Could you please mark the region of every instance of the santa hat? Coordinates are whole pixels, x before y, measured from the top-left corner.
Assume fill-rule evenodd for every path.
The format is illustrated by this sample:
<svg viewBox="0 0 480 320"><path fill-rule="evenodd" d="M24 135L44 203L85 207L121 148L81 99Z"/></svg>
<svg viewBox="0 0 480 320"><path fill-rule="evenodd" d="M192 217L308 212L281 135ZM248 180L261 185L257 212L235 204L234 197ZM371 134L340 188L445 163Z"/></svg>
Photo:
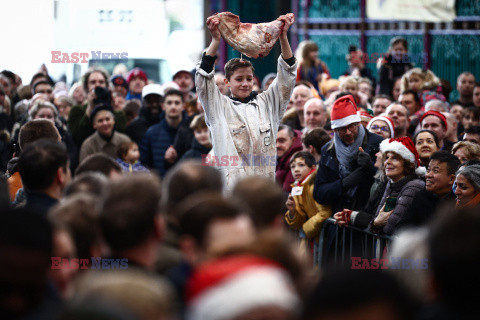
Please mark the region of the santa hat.
<svg viewBox="0 0 480 320"><path fill-rule="evenodd" d="M187 319L204 320L212 320L231 319L256 308L264 306L277 306L294 313L298 312L299 300L289 276L279 265L268 259L250 255L237 255L214 260L203 265L198 268L187 284Z"/></svg>
<svg viewBox="0 0 480 320"><path fill-rule="evenodd" d="M385 139L380 144L380 151L384 154L387 152L394 152L402 157L404 160L414 164L416 169L415 171L417 175L422 176L425 174L425 168L420 166L420 159L417 151L413 142L410 137L405 137Z"/></svg>
<svg viewBox="0 0 480 320"><path fill-rule="evenodd" d="M424 118L428 116L435 116L439 118L442 122L446 131L448 128L448 126L446 118L443 114L437 111L431 110L432 111L425 112L422 116L420 120L420 124L421 124Z"/></svg>
<svg viewBox="0 0 480 320"><path fill-rule="evenodd" d="M353 123L357 122L361 122L361 118L357 113L357 107L355 103L354 99L352 95L347 95L337 99L333 104L331 115L331 128L334 129L347 126Z"/></svg>
<svg viewBox="0 0 480 320"><path fill-rule="evenodd" d="M371 119L366 128L369 131L373 123L374 122L378 120L383 121L387 124L390 130L390 137L394 137L394 131L395 129L393 119L389 118L391 117L383 116L378 116Z"/></svg>

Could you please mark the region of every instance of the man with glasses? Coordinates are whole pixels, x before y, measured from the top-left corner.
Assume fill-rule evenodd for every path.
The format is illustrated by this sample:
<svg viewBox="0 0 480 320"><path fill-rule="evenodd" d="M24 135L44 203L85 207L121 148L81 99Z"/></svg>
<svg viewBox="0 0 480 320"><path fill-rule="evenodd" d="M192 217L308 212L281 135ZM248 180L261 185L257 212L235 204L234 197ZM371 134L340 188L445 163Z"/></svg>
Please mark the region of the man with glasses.
<svg viewBox="0 0 480 320"><path fill-rule="evenodd" d="M375 155L379 150L379 145L383 138L366 130L361 124L361 119L357 112L357 107L351 94L337 99L334 103L331 112L331 126L334 131L333 139L322 147L320 160L315 181L314 192L314 198L319 204L328 205L332 208L332 213L341 212L345 209L357 211L363 208L367 203L370 193L370 189L374 181L373 177L376 171L375 164ZM333 253L332 248L335 238L335 227L329 223L326 227L325 253L324 251L325 262L330 259ZM355 248L359 239L354 238Z"/></svg>
<svg viewBox="0 0 480 320"><path fill-rule="evenodd" d="M379 150L379 145L383 138L369 132L360 125L361 120L357 112L357 107L352 96L348 95L335 100L331 113L331 124L334 134L333 140L322 147L320 161L314 189L314 198L318 203L332 206L332 212L339 212L346 208L353 210L361 209L366 203L369 197L370 188L374 180L373 176L376 171L374 166L375 160L375 155Z"/></svg>

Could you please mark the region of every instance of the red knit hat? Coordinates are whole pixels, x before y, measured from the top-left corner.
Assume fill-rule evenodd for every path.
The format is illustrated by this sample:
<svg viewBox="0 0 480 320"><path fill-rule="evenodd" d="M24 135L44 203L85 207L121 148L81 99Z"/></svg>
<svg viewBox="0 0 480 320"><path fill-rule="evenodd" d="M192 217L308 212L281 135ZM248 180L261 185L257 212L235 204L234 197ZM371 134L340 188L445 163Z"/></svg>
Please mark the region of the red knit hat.
<svg viewBox="0 0 480 320"><path fill-rule="evenodd" d="M295 313L299 306L299 300L290 278L284 269L276 263L268 259L251 255L236 255L210 261L200 266L188 281L186 290L187 300L187 319L217 320L234 318L257 307L275 305Z"/></svg>
<svg viewBox="0 0 480 320"><path fill-rule="evenodd" d="M331 112L331 128L334 129L347 126L353 123L357 122L361 122L361 118L357 113L357 107L355 103L354 99L352 95L347 95L337 99L333 104Z"/></svg>
<svg viewBox="0 0 480 320"><path fill-rule="evenodd" d="M134 68L128 73L127 77L127 81L129 84L131 80L136 77L140 77L147 83L148 81L146 73L140 68Z"/></svg>
<svg viewBox="0 0 480 320"><path fill-rule="evenodd" d="M424 118L431 115L438 117L443 123L446 131L448 128L448 126L446 118L443 114L437 111L432 110L423 114L420 120L420 124L421 124Z"/></svg>

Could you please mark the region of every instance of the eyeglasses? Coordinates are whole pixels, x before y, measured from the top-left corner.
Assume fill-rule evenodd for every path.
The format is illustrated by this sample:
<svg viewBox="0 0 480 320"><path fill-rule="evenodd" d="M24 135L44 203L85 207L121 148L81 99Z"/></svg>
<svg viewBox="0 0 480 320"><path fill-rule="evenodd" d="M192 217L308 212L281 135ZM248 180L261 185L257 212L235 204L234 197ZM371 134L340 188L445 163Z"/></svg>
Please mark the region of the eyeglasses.
<svg viewBox="0 0 480 320"><path fill-rule="evenodd" d="M389 132L389 128L387 126L383 126L381 127L377 125L373 125L369 128L372 130L380 130L384 132Z"/></svg>
<svg viewBox="0 0 480 320"><path fill-rule="evenodd" d="M335 130L339 133L342 134L346 133L347 129L348 130L351 132L352 132L357 129L359 123L357 122L355 123L353 123L345 127L336 128Z"/></svg>

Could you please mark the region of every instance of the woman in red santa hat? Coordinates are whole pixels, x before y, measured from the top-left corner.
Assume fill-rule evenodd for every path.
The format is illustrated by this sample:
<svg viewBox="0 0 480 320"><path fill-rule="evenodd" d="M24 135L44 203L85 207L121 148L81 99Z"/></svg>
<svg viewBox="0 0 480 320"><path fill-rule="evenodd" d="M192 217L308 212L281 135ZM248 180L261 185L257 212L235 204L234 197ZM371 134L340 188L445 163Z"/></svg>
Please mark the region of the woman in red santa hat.
<svg viewBox="0 0 480 320"><path fill-rule="evenodd" d="M387 186L379 205L374 219L369 226L370 231L390 235L394 234L399 221L411 203L415 194L425 187L425 182L419 177L425 174L424 167L420 167L420 162L419 157L412 140L408 137L403 137L399 138L393 138L384 140L380 145L380 150L383 155L385 176L388 178Z"/></svg>

